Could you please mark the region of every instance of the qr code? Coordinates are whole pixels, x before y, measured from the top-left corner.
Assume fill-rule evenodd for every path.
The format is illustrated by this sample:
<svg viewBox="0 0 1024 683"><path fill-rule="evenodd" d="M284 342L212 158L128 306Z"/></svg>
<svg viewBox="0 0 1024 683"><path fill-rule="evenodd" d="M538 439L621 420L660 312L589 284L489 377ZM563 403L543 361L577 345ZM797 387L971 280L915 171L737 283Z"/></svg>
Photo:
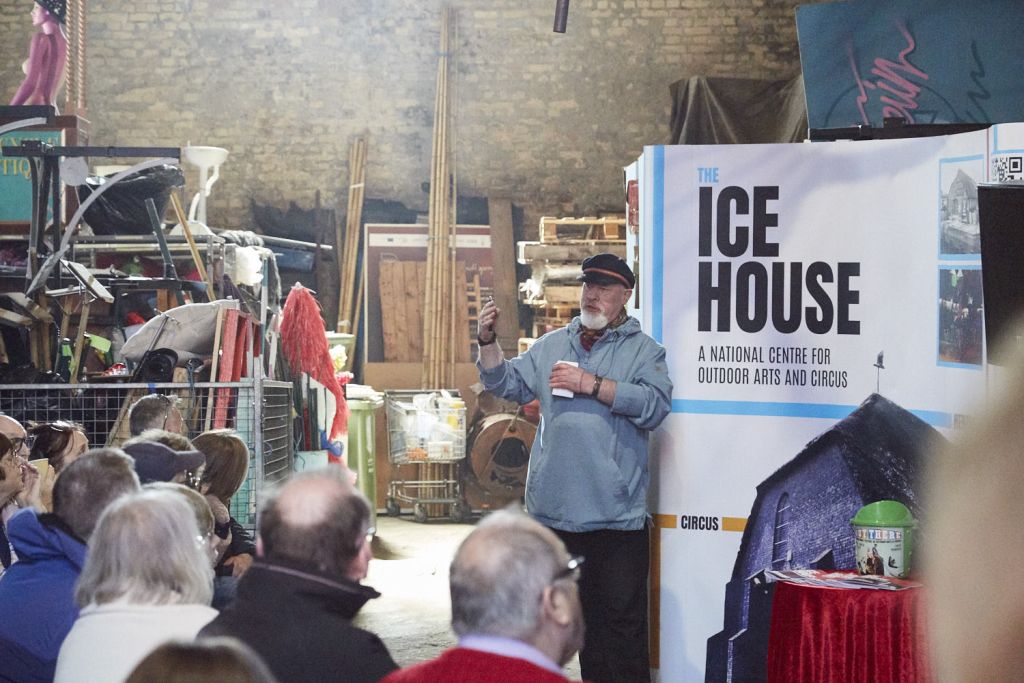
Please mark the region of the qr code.
<svg viewBox="0 0 1024 683"><path fill-rule="evenodd" d="M992 160L992 179L994 182L1017 181L1024 180L1024 156L1020 155L997 155Z"/></svg>

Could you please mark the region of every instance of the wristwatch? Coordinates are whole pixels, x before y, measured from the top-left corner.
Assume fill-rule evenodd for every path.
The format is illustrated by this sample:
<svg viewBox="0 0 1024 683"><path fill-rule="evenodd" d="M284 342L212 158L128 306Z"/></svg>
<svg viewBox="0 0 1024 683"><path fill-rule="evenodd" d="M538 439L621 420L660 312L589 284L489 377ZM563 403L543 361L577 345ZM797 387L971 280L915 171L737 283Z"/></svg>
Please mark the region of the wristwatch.
<svg viewBox="0 0 1024 683"><path fill-rule="evenodd" d="M590 396L594 397L598 397L603 378L599 375L595 375L595 379L593 387Z"/></svg>

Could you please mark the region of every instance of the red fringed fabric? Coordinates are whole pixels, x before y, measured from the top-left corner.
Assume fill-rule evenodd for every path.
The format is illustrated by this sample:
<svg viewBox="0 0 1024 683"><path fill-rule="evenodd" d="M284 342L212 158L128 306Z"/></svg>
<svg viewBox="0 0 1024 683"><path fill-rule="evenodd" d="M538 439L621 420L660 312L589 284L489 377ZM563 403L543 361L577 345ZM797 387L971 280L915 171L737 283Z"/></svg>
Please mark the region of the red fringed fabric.
<svg viewBox="0 0 1024 683"><path fill-rule="evenodd" d="M780 582L776 584L773 602L767 664L767 680L771 683L832 683L849 682L924 683L930 679L922 601L923 588L896 591L823 588Z"/></svg>
<svg viewBox="0 0 1024 683"><path fill-rule="evenodd" d="M293 373L304 372L327 388L334 396L337 402L337 409L329 434L330 439L338 438L346 431L349 411L341 386L336 378L329 352L319 305L309 290L296 282L289 293L282 312L281 325L281 346Z"/></svg>

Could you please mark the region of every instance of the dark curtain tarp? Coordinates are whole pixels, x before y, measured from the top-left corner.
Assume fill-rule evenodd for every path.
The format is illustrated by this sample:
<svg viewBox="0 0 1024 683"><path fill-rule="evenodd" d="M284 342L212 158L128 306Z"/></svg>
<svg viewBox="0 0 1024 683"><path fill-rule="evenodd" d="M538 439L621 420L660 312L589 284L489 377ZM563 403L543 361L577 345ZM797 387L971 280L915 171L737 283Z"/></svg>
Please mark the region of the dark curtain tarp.
<svg viewBox="0 0 1024 683"><path fill-rule="evenodd" d="M806 138L808 128L804 87L801 75L789 80L772 81L737 78L715 78L696 76L673 83L670 87L673 101L672 112L672 144L715 144L800 142Z"/></svg>

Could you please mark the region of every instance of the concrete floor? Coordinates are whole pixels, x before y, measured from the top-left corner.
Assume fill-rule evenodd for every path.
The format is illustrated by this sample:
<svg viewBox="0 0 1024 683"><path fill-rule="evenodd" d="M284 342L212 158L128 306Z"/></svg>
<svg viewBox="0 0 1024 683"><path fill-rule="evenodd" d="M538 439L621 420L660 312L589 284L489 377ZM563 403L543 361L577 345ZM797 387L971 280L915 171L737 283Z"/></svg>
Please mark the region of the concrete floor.
<svg viewBox="0 0 1024 683"><path fill-rule="evenodd" d="M379 515L376 522L377 534L373 547L375 559L371 562L366 583L381 593L381 597L366 604L355 620L356 624L379 635L399 665L405 666L435 657L442 651L456 644L456 638L450 629L450 605L448 587L448 567L457 547L473 527L471 523L460 524L438 521L417 524L407 515L395 518ZM580 680L578 659L574 658L565 668L569 679Z"/></svg>

